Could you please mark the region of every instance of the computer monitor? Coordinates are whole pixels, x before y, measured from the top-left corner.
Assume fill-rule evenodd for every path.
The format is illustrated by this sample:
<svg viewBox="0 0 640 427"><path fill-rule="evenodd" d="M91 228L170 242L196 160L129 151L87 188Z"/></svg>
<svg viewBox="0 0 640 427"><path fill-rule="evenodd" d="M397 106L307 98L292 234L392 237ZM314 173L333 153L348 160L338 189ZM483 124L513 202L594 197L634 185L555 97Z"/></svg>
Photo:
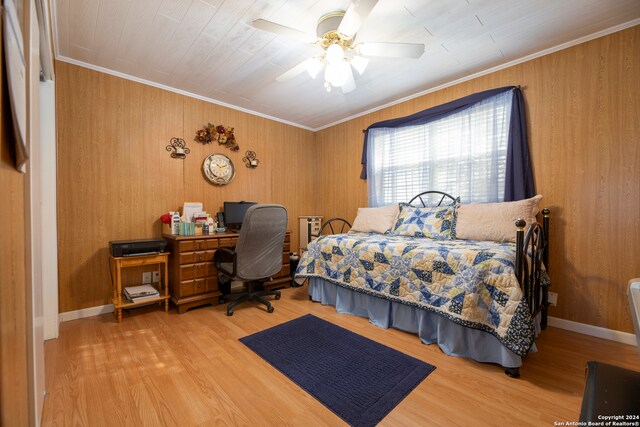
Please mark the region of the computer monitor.
<svg viewBox="0 0 640 427"><path fill-rule="evenodd" d="M223 204L224 212L224 218L226 227L232 229L240 229L245 215L247 211L252 205L257 204L254 202L229 202L225 201Z"/></svg>

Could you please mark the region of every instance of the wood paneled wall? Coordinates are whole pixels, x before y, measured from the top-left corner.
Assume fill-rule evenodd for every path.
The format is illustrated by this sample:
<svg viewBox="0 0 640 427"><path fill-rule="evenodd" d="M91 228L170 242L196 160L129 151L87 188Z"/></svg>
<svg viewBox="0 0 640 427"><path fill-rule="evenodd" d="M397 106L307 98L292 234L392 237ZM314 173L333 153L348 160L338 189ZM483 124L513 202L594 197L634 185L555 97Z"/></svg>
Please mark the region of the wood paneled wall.
<svg viewBox="0 0 640 427"><path fill-rule="evenodd" d="M297 247L297 216L313 214L315 200L312 193L314 168L313 153L314 136L312 132L62 62L56 62L58 168L59 301L60 313L109 304L112 292L108 266L108 242L114 240L159 237L161 232L160 214L181 208L184 201L202 202L208 212L215 214L225 200L279 203L288 208L289 226L293 233L292 247ZM236 165L236 177L228 186L219 187L208 184L201 173L204 157L215 152L225 153ZM241 151L233 152L223 146L198 144L193 140L196 131L209 122L233 127ZM165 148L173 137L183 138L191 151L185 160L172 159ZM255 169L245 168L242 158L247 150L255 151L261 164Z"/></svg>
<svg viewBox="0 0 640 427"><path fill-rule="evenodd" d="M542 206L551 208L551 250L550 269L553 292L559 293L558 306L550 310L551 316L632 333L626 290L629 279L640 276L640 51L640 26L632 28L542 57L369 114L318 132L316 136L316 157L318 161L316 186L318 214L328 217L337 216L354 219L358 207L367 205L366 182L359 178L363 135L361 131L374 122L403 116L483 90L510 85L522 85L526 104L530 152L532 158L537 192L543 195Z"/></svg>
<svg viewBox="0 0 640 427"><path fill-rule="evenodd" d="M0 229L0 312L0 426L29 425L29 416L27 359L26 278L25 242L26 238L25 222L26 203L25 175L14 169L14 140L10 102L5 77L6 69L4 57L4 44L2 39L0 43L1 80L0 93L2 101L0 107L0 201L5 222Z"/></svg>

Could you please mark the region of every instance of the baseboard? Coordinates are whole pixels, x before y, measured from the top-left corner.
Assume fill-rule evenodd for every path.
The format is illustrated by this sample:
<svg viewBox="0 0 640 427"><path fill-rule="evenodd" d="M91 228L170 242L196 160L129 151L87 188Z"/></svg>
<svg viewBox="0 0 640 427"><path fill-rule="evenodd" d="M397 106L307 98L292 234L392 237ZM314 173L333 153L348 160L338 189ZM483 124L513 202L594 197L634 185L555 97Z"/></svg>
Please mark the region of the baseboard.
<svg viewBox="0 0 640 427"><path fill-rule="evenodd" d="M80 319L109 313L113 313L114 309L113 304L108 304L106 305L100 306L77 310L68 312L60 313L59 316L60 322L62 322Z"/></svg>
<svg viewBox="0 0 640 427"><path fill-rule="evenodd" d="M635 346L637 344L635 335L633 334L591 325L576 322L553 317L548 317L548 325L559 328L587 335L619 342Z"/></svg>

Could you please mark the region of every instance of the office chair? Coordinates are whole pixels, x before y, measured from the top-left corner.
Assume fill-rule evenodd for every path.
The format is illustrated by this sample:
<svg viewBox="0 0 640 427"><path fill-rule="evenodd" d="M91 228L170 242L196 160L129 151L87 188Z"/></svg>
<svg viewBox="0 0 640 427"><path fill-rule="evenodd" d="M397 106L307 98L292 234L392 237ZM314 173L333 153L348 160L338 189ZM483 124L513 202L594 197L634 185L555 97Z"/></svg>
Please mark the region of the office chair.
<svg viewBox="0 0 640 427"><path fill-rule="evenodd" d="M227 306L227 316L233 315L233 308L245 301L257 301L267 306L267 312L272 313L274 309L270 302L264 297L270 295L280 298L280 291L267 291L255 289L260 283L281 271L282 267L283 246L287 227L287 211L283 206L274 204L255 204L248 209L243 220L239 233L239 238L234 250L223 248L217 249L214 255L214 261L218 271L219 289L230 289L230 281L241 281L246 283L246 291L242 292L224 295L220 299L223 303L228 295L233 295L238 297Z"/></svg>

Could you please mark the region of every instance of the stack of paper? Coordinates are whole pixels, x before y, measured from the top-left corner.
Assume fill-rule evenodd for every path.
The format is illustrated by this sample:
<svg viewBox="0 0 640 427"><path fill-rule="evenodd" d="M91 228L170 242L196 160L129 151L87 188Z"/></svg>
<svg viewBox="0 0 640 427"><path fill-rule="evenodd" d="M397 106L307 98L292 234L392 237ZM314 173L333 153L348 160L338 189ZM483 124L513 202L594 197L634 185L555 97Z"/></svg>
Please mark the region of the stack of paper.
<svg viewBox="0 0 640 427"><path fill-rule="evenodd" d="M154 299L159 297L160 295L157 289L150 285L140 285L142 286L126 287L124 290L123 294L125 298L129 301L134 302L139 302Z"/></svg>

